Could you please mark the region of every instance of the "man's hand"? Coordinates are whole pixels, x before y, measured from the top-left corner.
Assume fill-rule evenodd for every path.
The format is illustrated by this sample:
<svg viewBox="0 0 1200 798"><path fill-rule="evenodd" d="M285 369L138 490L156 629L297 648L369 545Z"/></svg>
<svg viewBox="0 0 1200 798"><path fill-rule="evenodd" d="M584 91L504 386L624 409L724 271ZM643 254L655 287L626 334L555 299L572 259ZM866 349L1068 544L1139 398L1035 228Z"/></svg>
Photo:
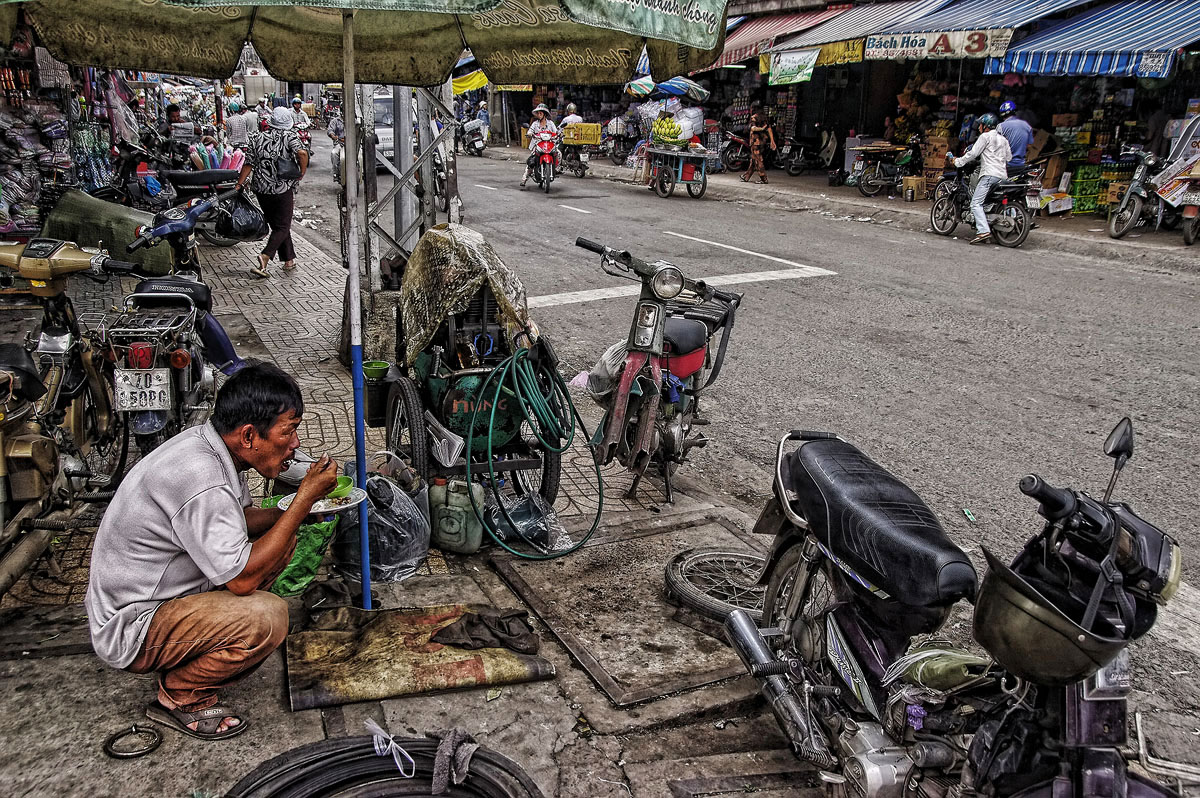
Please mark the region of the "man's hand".
<svg viewBox="0 0 1200 798"><path fill-rule="evenodd" d="M297 490L296 501L301 503L310 508L312 504L322 499L335 487L338 474L337 463L327 455L323 455L320 459L311 465Z"/></svg>

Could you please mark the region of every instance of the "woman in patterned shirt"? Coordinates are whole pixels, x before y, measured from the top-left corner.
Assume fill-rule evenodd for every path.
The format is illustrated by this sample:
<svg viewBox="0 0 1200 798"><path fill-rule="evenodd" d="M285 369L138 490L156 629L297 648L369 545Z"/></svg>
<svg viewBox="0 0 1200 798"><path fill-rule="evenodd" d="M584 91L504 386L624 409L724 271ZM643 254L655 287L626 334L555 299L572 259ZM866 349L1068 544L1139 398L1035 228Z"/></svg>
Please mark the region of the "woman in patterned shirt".
<svg viewBox="0 0 1200 798"><path fill-rule="evenodd" d="M303 149L298 135L293 129L293 113L287 108L280 107L273 110L266 131L251 134L246 160L238 179L238 187L244 186L248 178L271 231L259 259L259 265L250 269L254 275L265 278L269 276L266 268L272 257L278 256L286 272L295 268L295 252L291 236L295 187L299 180L280 179L276 171L278 158L288 156L297 162L302 180L308 165L308 153Z"/></svg>

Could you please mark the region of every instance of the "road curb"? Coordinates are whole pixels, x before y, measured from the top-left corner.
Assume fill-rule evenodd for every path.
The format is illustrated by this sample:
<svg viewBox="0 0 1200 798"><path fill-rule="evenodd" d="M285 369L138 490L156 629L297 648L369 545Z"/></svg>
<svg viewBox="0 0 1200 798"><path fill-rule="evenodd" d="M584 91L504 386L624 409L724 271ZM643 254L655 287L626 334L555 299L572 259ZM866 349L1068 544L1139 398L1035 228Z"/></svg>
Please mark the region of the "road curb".
<svg viewBox="0 0 1200 798"><path fill-rule="evenodd" d="M730 185L723 182L709 182L705 197L726 202L748 202L789 211L827 213L864 222L887 223L896 228L919 232L930 232L928 206L922 205L920 210L900 207L902 200L896 199L898 207L881 208L842 198L813 193L784 190L761 184ZM1082 238L1076 235L1048 230L1043 226L1032 232L1023 248L1031 251L1062 253L1117 260L1136 266L1194 272L1200 272L1200 253L1190 248L1147 245L1123 240ZM594 170L592 176L611 182L633 185L634 181L628 170L622 169L620 173ZM495 160L516 161L521 159L521 152L487 149L483 155Z"/></svg>

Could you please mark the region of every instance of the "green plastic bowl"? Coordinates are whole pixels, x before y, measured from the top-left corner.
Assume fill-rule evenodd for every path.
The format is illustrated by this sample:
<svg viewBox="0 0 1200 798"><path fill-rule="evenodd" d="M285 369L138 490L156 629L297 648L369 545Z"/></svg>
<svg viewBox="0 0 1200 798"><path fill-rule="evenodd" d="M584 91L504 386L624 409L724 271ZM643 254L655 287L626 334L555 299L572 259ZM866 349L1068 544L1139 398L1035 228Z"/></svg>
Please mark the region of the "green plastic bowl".
<svg viewBox="0 0 1200 798"><path fill-rule="evenodd" d="M391 364L386 361L368 361L363 363L363 370L366 377L374 379L380 379L386 376Z"/></svg>
<svg viewBox="0 0 1200 798"><path fill-rule="evenodd" d="M354 485L354 479L349 476L339 476L337 479L336 487L328 493L326 498L331 499L341 498L349 495L353 489Z"/></svg>

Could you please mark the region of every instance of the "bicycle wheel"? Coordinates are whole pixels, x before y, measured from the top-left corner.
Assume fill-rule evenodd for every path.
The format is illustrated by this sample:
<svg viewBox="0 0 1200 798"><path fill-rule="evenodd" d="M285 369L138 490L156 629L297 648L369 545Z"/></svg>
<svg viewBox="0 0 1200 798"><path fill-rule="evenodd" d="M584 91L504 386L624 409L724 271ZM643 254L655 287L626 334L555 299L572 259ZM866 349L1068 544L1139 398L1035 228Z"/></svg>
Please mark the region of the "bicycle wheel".
<svg viewBox="0 0 1200 798"><path fill-rule="evenodd" d="M423 404L415 384L408 378L402 377L390 387L388 402L387 425L388 432L387 449L407 461L427 484L431 471L428 437L425 426Z"/></svg>
<svg viewBox="0 0 1200 798"><path fill-rule="evenodd" d="M722 622L735 609L744 610L757 624L762 620L766 587L756 582L765 565L765 558L753 553L720 549L694 549L680 552L668 561L665 571L665 586L667 595L681 605L705 617Z"/></svg>

